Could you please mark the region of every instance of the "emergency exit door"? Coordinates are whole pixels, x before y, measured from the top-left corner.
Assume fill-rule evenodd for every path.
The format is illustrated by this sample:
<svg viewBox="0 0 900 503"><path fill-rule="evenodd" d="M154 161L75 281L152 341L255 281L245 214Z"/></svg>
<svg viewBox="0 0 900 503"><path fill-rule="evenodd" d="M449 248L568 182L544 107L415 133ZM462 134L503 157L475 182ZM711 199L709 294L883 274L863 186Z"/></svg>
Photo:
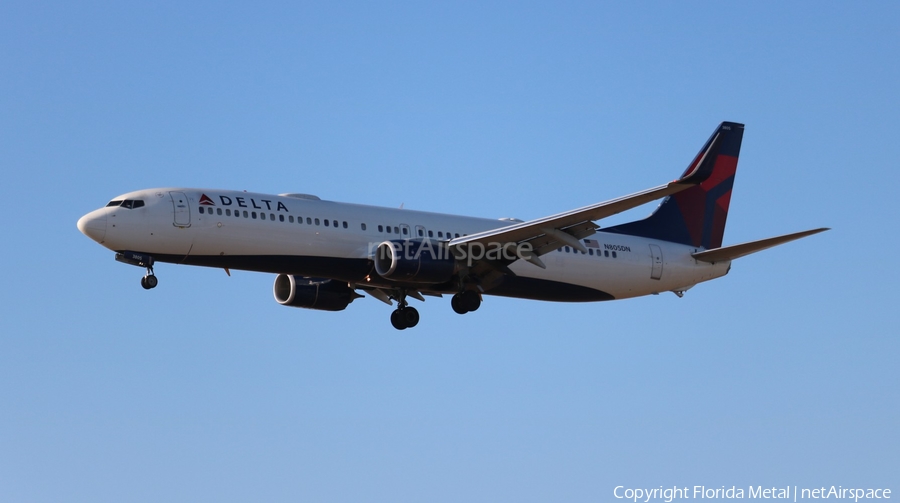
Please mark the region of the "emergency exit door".
<svg viewBox="0 0 900 503"><path fill-rule="evenodd" d="M190 227L190 210L187 197L183 192L174 192L175 191L169 193L172 200L174 211L174 225L180 227Z"/></svg>
<svg viewBox="0 0 900 503"><path fill-rule="evenodd" d="M652 244L650 244L651 255L652 259L652 263L651 278L656 280L660 280L662 275L663 269L663 261L662 252L660 246Z"/></svg>

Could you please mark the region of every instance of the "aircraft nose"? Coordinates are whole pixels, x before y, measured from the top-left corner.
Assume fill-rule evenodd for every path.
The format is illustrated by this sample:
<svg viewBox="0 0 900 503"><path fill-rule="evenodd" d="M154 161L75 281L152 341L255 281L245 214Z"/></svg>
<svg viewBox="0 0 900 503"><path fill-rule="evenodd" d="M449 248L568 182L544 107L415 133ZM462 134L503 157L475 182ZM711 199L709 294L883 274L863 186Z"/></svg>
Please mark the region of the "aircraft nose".
<svg viewBox="0 0 900 503"><path fill-rule="evenodd" d="M85 215L78 220L77 225L78 229L84 234L98 243L102 243L105 237L107 225L107 221L106 212L102 210L96 210Z"/></svg>

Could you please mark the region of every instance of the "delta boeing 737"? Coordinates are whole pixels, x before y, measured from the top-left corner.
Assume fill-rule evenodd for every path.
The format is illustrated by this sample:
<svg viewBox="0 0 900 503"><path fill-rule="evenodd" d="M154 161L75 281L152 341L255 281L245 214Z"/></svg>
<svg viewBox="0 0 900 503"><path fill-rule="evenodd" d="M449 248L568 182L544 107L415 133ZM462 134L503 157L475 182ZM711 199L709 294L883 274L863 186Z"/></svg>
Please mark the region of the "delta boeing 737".
<svg viewBox="0 0 900 503"><path fill-rule="evenodd" d="M140 283L146 290L158 286L153 265L161 262L260 272L275 273L274 298L281 305L339 312L364 293L387 304L398 303L391 315L391 325L400 330L417 326L419 313L406 299L450 295L452 310L461 314L477 310L486 294L546 301L579 302L615 300L665 292L683 293L698 283L725 276L736 258L826 230L821 228L725 247L721 246L744 129L743 124L724 122L719 126L681 176L675 181L630 195L530 221L477 218L326 201L308 194L265 194L209 189L163 188L126 193L82 217L76 225L83 234L116 253L116 260L147 269ZM645 219L601 229L596 221L658 199L664 199L654 212Z"/></svg>

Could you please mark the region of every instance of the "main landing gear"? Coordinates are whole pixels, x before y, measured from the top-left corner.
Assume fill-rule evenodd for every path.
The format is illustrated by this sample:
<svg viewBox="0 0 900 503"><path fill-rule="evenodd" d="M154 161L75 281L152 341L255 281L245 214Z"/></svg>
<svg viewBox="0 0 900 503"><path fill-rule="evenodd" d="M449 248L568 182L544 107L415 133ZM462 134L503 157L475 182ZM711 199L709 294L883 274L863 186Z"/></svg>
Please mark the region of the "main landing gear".
<svg viewBox="0 0 900 503"><path fill-rule="evenodd" d="M391 324L398 330L415 327L418 323L420 317L418 312L415 308L407 306L402 306L392 312L391 317Z"/></svg>
<svg viewBox="0 0 900 503"><path fill-rule="evenodd" d="M419 323L420 317L419 312L414 308L409 306L407 300L408 291L404 289L394 289L389 294L381 293L381 297L376 297L388 303L392 300L397 300L398 306L391 314L390 318L392 326L398 330L403 330L414 327ZM452 296L451 301L452 308L456 313L463 314L478 310L482 302L481 294L477 291L473 290L464 290ZM424 300L418 292L413 292L413 296L418 299Z"/></svg>
<svg viewBox="0 0 900 503"><path fill-rule="evenodd" d="M405 292L399 296L398 303L399 305L397 309L393 311L390 318L392 326L398 330L415 327L418 323L420 318L418 311L414 308L409 306L406 300Z"/></svg>
<svg viewBox="0 0 900 503"><path fill-rule="evenodd" d="M471 290L467 290L456 294L451 298L451 306L454 311L459 314L464 314L475 311L480 307L481 301L480 295L475 291Z"/></svg>

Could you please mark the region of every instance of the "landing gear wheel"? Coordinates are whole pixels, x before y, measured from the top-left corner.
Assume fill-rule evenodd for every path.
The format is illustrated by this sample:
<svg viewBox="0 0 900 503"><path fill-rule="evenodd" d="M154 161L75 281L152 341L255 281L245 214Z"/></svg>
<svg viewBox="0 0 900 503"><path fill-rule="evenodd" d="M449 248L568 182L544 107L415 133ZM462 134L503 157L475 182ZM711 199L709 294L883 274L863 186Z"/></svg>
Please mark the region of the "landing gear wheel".
<svg viewBox="0 0 900 503"><path fill-rule="evenodd" d="M141 285L144 289L148 290L154 288L158 285L158 280L155 275L147 275L141 278Z"/></svg>
<svg viewBox="0 0 900 503"><path fill-rule="evenodd" d="M451 306L454 312L461 314L465 314L469 311L465 307L461 299L461 294L455 294L451 299Z"/></svg>
<svg viewBox="0 0 900 503"><path fill-rule="evenodd" d="M420 317L418 312L415 308L409 307L401 307L392 312L391 317L391 323L394 328L401 330L414 327L418 324Z"/></svg>
<svg viewBox="0 0 900 503"><path fill-rule="evenodd" d="M401 310L398 309L393 311L390 317L391 323L394 328L398 330L403 330L407 328L402 318Z"/></svg>
<svg viewBox="0 0 900 503"><path fill-rule="evenodd" d="M420 317L418 312L415 308L409 307L406 298L406 290L401 290L396 298L398 301L398 308L391 313L391 323L394 328L401 330L414 327L418 324Z"/></svg>
<svg viewBox="0 0 900 503"><path fill-rule="evenodd" d="M469 290L461 293L461 298L463 305L468 312L473 312L478 310L480 306L481 302L480 295L475 291Z"/></svg>
<svg viewBox="0 0 900 503"><path fill-rule="evenodd" d="M454 295L451 299L451 306L454 311L459 314L464 314L475 311L480 307L481 301L479 294L474 291L468 290Z"/></svg>
<svg viewBox="0 0 900 503"><path fill-rule="evenodd" d="M400 310L400 316L407 329L415 327L418 323L420 318L418 311L414 308L410 307L405 308Z"/></svg>

